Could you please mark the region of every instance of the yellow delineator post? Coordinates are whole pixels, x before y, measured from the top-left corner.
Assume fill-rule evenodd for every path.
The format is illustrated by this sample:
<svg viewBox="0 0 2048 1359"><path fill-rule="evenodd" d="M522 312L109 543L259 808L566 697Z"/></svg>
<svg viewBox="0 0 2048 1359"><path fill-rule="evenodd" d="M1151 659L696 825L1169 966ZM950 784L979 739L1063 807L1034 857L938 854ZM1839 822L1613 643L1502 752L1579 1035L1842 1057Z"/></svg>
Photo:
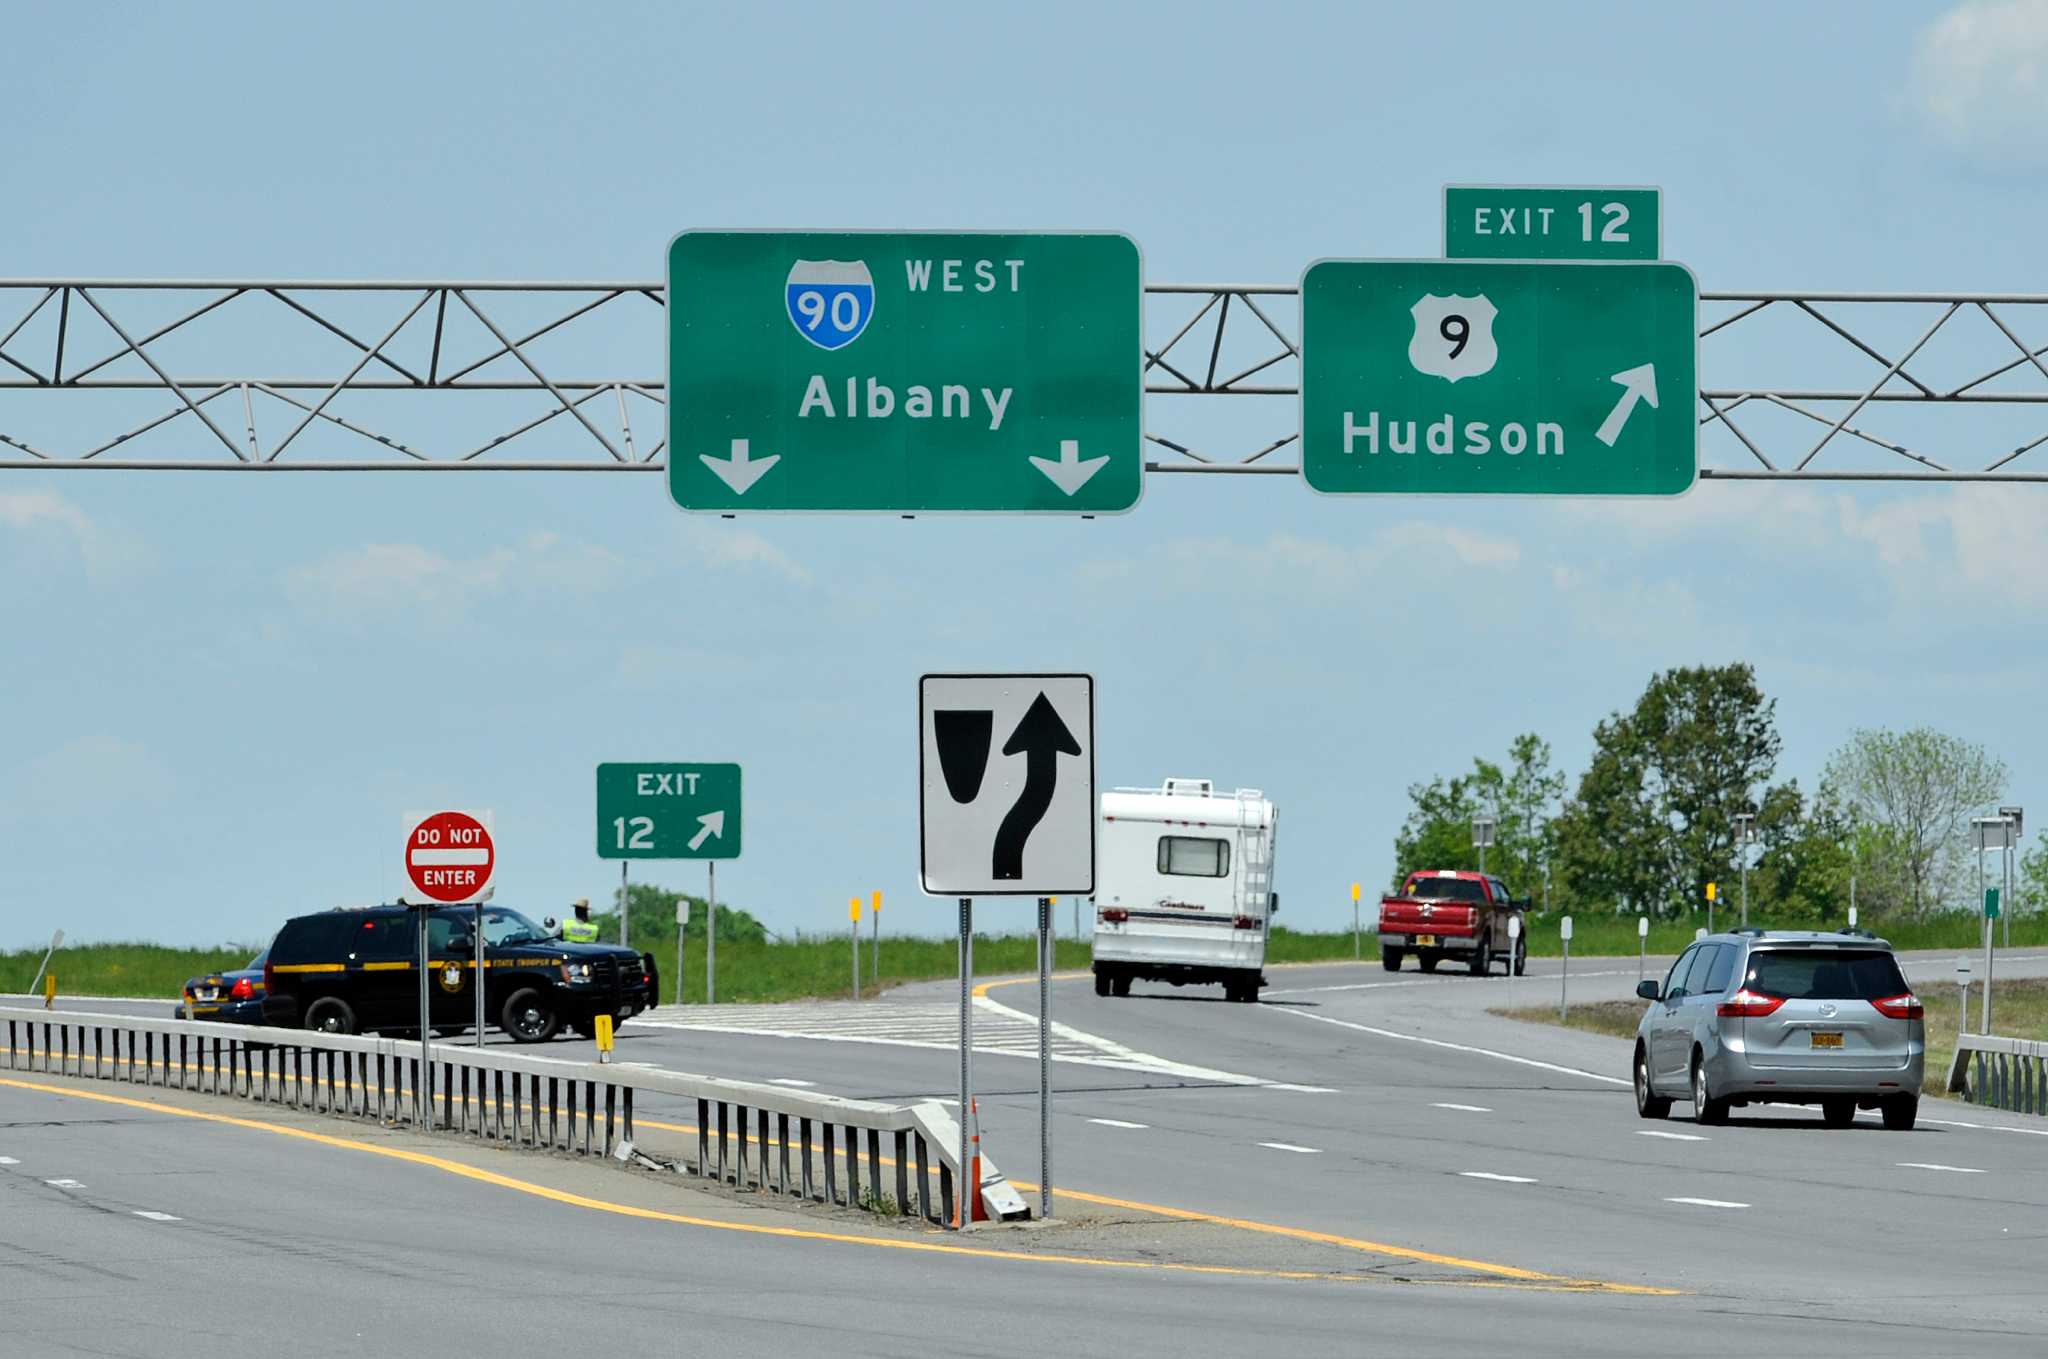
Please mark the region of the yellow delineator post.
<svg viewBox="0 0 2048 1359"><path fill-rule="evenodd" d="M1714 905L1717 894L1717 883L1710 881L1705 884L1705 896L1708 906L1708 920L1707 927L1709 935L1714 932Z"/></svg>
<svg viewBox="0 0 2048 1359"><path fill-rule="evenodd" d="M861 901L857 895L849 899L850 936L852 945L852 971L853 995L856 1000L861 999L859 958L859 926L861 911Z"/></svg>
<svg viewBox="0 0 2048 1359"><path fill-rule="evenodd" d="M1360 960L1362 956L1360 925L1360 909L1361 887L1358 882L1351 883L1350 893L1354 911L1354 960Z"/></svg>
<svg viewBox="0 0 2048 1359"><path fill-rule="evenodd" d="M871 905L872 918L871 933L871 961L870 976L879 982L879 923L882 907L883 893L879 890L872 892Z"/></svg>
<svg viewBox="0 0 2048 1359"><path fill-rule="evenodd" d="M594 1017L595 1040L598 1051L598 1059L600 1063L611 1063L614 1047L614 1017L609 1014L599 1014Z"/></svg>
<svg viewBox="0 0 2048 1359"><path fill-rule="evenodd" d="M54 972L45 973L44 983L45 1009L53 1009L57 982Z"/></svg>

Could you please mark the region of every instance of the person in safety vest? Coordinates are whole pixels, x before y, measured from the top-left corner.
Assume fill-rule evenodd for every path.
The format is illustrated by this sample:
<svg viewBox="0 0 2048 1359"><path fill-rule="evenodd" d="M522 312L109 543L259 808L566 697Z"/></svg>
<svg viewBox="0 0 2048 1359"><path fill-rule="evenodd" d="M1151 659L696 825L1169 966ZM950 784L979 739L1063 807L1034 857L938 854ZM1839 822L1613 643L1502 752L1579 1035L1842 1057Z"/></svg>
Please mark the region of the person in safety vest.
<svg viewBox="0 0 2048 1359"><path fill-rule="evenodd" d="M586 897L573 902L573 917L562 924L562 937L566 942L595 943L599 938L599 926L590 918L590 903Z"/></svg>

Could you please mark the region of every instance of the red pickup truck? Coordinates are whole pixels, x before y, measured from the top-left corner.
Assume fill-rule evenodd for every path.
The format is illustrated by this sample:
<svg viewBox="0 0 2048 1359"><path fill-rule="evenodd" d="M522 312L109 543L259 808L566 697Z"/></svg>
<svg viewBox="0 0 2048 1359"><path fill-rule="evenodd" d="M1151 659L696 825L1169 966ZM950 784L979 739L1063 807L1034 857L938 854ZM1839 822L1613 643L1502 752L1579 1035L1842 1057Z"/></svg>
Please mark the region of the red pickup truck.
<svg viewBox="0 0 2048 1359"><path fill-rule="evenodd" d="M1473 975L1488 975L1496 961L1519 977L1526 968L1526 899L1513 899L1500 879L1476 872L1448 870L1410 872L1401 893L1382 896L1378 929L1384 969L1398 972L1405 956L1413 951L1423 972L1432 972L1444 956L1463 957ZM1509 920L1523 919L1523 930L1511 942Z"/></svg>

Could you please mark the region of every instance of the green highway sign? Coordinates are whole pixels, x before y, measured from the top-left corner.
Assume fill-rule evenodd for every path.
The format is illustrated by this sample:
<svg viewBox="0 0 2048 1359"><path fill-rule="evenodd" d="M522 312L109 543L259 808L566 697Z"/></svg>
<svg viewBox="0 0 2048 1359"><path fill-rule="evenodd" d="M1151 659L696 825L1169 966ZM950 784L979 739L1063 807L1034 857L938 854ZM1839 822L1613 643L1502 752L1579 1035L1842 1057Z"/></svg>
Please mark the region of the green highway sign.
<svg viewBox="0 0 2048 1359"><path fill-rule="evenodd" d="M601 763L596 770L597 848L601 859L737 859L742 849L741 766L731 763L624 763Z"/></svg>
<svg viewBox="0 0 2048 1359"><path fill-rule="evenodd" d="M989 511L1099 513L1129 510L1142 485L1142 275L1137 245L1117 234L689 231L673 239L668 256L668 462L670 495L684 509L729 514L758 511Z"/></svg>
<svg viewBox="0 0 2048 1359"><path fill-rule="evenodd" d="M1620 264L1330 260L1312 264L1302 277L1301 468L1310 487L1327 493L1414 493L1672 495L1689 490L1697 475L1697 284L1689 270L1675 263Z"/></svg>
<svg viewBox="0 0 2048 1359"><path fill-rule="evenodd" d="M1984 903L1984 914L1986 919L1997 919L2000 915L2000 889L1994 886L1985 888Z"/></svg>
<svg viewBox="0 0 2048 1359"><path fill-rule="evenodd" d="M1446 185L1444 192L1445 256L1453 259L1584 260L1655 260L1661 258L1661 190L1647 187L1567 187Z"/></svg>

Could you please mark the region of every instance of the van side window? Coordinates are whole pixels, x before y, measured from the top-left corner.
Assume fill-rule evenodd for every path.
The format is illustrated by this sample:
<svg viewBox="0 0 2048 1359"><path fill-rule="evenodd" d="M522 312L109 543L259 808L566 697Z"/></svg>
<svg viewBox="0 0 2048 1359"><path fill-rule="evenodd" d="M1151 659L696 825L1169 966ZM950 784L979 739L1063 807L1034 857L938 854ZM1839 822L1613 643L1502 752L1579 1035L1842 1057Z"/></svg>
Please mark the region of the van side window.
<svg viewBox="0 0 2048 1359"><path fill-rule="evenodd" d="M1162 875L1223 877L1228 875L1230 866L1230 849L1228 840L1178 836L1161 836L1158 843L1157 871Z"/></svg>
<svg viewBox="0 0 2048 1359"><path fill-rule="evenodd" d="M1700 946L1694 945L1686 950L1674 965L1666 979L1663 994L1666 1001L1676 1000L1688 993L1684 989L1688 974L1699 956Z"/></svg>
<svg viewBox="0 0 2048 1359"><path fill-rule="evenodd" d="M1739 951L1735 945L1720 945L1703 987L1696 986L1695 990L1703 994L1718 995L1725 992L1732 978Z"/></svg>

